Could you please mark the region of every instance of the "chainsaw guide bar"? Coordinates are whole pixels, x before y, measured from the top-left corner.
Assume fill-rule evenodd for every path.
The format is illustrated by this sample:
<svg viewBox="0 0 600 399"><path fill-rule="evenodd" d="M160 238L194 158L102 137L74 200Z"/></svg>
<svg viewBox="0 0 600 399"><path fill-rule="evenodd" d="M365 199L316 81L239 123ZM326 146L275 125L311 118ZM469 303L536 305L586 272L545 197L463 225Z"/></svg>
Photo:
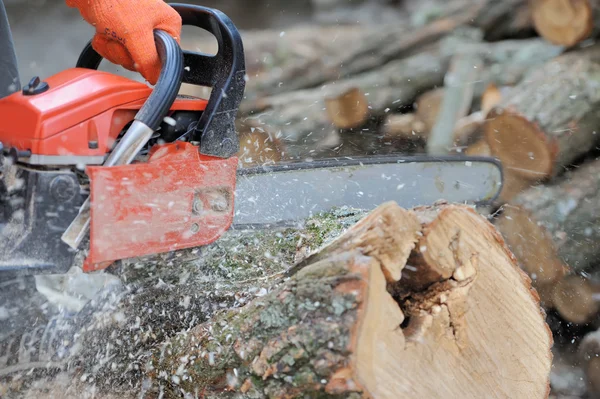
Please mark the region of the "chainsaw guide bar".
<svg viewBox="0 0 600 399"><path fill-rule="evenodd" d="M237 176L233 227L288 223L342 206L366 210L370 210L387 201L394 201L406 208L429 204L442 200L457 203L468 203L476 205L485 205L495 201L502 188L503 175L500 163L493 158L460 156L431 157L427 156L400 157L396 156L380 156L322 160L264 166L239 170Z"/></svg>

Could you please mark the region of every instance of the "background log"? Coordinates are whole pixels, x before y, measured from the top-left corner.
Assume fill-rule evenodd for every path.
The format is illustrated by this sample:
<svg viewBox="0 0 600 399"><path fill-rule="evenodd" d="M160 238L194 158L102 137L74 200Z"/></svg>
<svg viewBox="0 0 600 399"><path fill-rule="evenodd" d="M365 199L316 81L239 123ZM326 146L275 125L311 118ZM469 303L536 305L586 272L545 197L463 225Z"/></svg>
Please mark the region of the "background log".
<svg viewBox="0 0 600 399"><path fill-rule="evenodd" d="M585 53L570 52L551 60L541 67L533 70L515 87L511 90L506 98L488 113L485 129L486 139L494 156L498 157L506 168L524 176L541 179L555 176L563 172L565 168L582 155L591 150L598 139L597 131L600 120L599 102L600 104L600 66L594 58L599 52L600 46L596 46Z"/></svg>
<svg viewBox="0 0 600 399"><path fill-rule="evenodd" d="M522 266L536 283L545 284L555 283L564 276L567 270L578 271L588 270L595 266L600 248L599 225L600 161L591 161L575 169L566 173L559 179L551 184L539 185L524 191L503 207L503 211L495 223Z"/></svg>
<svg viewBox="0 0 600 399"><path fill-rule="evenodd" d="M539 35L553 43L571 47L587 39L591 39L596 37L599 31L600 17L600 4L595 0L532 0L532 17L535 28Z"/></svg>

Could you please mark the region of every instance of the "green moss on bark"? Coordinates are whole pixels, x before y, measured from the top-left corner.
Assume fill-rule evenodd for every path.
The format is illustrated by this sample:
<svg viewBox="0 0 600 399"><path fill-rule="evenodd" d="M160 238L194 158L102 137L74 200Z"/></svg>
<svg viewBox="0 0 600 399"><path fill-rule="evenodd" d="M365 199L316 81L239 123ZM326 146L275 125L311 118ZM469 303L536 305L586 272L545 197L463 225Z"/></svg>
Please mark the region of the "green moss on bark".
<svg viewBox="0 0 600 399"><path fill-rule="evenodd" d="M335 289L342 284L361 280L362 276L348 271L349 262L360 261L361 255L356 253L343 255L308 266L262 298L241 309L228 310L212 318L210 322L198 326L188 333L174 338L163 348L153 353L146 363L148 374L155 379L155 383L168 385L171 390L181 390L192 393L200 389L206 397L225 397L226 388L245 395L228 397L290 397L335 398L324 389L335 371L348 366L350 329L356 323L359 290L346 291Z"/></svg>

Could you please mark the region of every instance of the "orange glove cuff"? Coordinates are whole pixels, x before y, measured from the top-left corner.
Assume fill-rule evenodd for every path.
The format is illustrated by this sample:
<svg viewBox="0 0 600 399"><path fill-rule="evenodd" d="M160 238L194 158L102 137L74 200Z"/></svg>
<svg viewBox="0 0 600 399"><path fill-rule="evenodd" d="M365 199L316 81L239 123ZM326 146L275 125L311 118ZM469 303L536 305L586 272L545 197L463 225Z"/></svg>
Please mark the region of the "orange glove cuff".
<svg viewBox="0 0 600 399"><path fill-rule="evenodd" d="M162 0L66 0L67 5L78 9L85 20L96 28L96 33L92 41L93 48L103 57L113 63L132 71L137 71L152 84L155 84L160 73L161 63L156 48L153 31L159 29L168 33L180 43L181 27L182 23L180 15L171 7Z"/></svg>

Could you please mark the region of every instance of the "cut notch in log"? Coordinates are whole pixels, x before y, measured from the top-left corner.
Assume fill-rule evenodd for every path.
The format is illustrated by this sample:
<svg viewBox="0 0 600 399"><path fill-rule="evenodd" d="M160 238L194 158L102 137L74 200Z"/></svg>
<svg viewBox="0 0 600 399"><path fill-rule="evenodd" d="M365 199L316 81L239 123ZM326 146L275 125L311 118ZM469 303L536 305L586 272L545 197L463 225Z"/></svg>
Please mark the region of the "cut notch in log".
<svg viewBox="0 0 600 399"><path fill-rule="evenodd" d="M556 44L571 47L591 37L597 30L597 24L600 20L599 11L599 6L596 0L534 0L531 5L532 9L532 17L535 28L539 35L543 37L550 42Z"/></svg>
<svg viewBox="0 0 600 399"><path fill-rule="evenodd" d="M547 398L552 339L529 279L522 272L495 229L471 208L444 204L407 211L390 202L376 209L340 237L305 260L290 277L261 297L240 309L226 311L158 349L146 364L148 376L176 375L178 379L164 381L175 392L202 392L208 395L240 392L249 396L290 397L300 396L394 398L439 397L481 398L492 392L505 397ZM398 281L398 272L411 266L421 270L420 290L404 274ZM421 260L413 265L405 262L410 257ZM524 350L528 353L526 366L522 363Z"/></svg>

